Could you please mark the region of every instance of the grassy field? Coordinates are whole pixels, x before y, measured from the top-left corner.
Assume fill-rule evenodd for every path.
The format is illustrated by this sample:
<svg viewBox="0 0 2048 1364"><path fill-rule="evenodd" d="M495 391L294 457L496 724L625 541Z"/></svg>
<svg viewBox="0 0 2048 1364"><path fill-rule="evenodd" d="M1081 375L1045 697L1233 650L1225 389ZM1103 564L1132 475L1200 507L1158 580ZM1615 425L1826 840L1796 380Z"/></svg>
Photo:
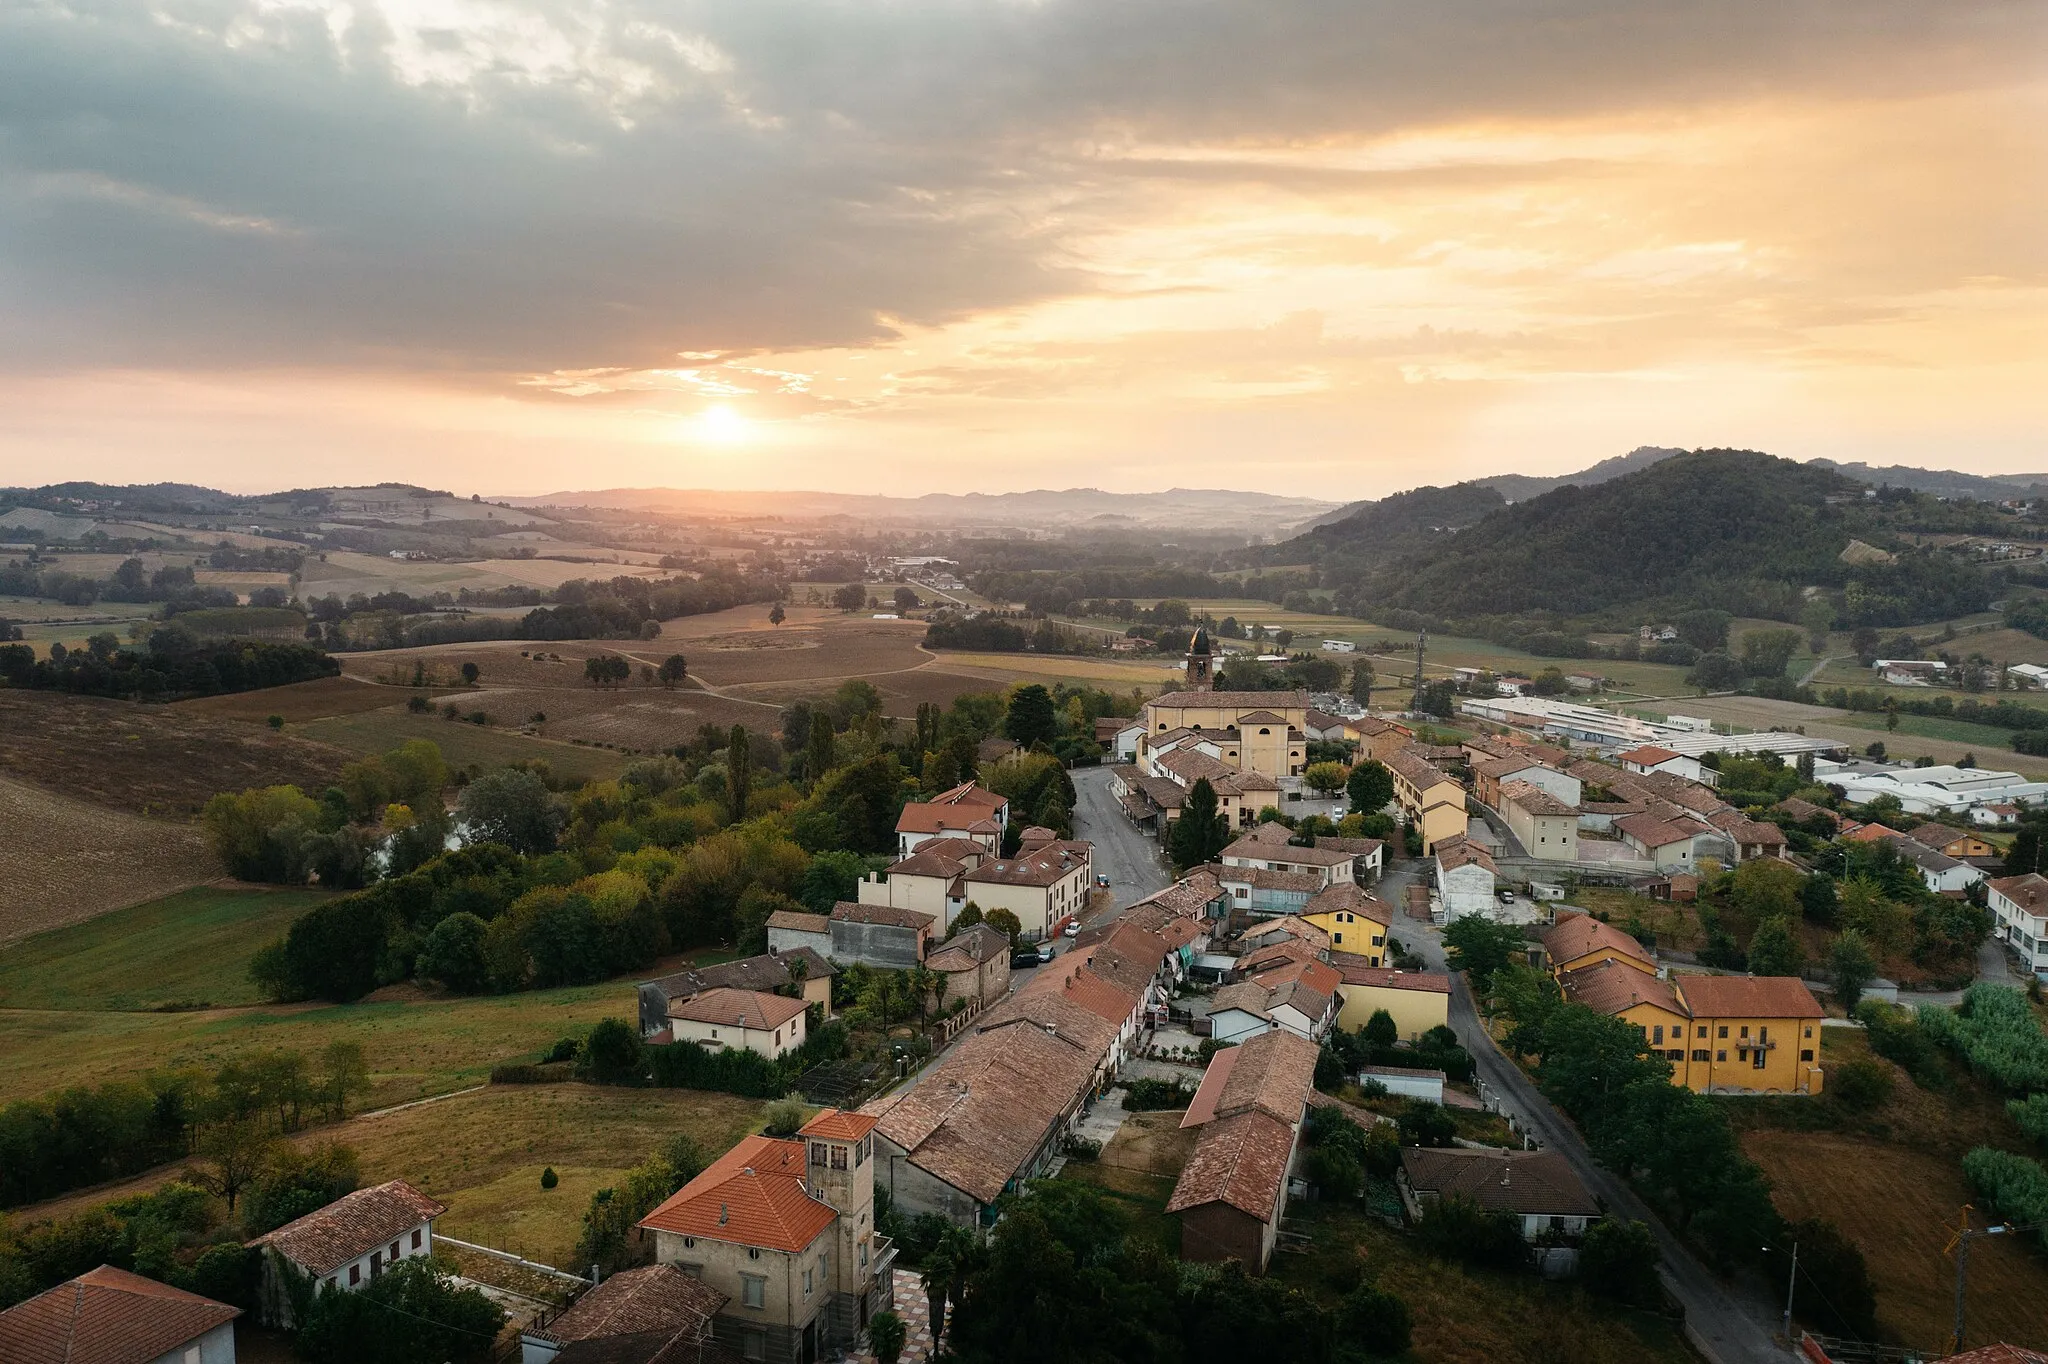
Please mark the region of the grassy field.
<svg viewBox="0 0 2048 1364"><path fill-rule="evenodd" d="M479 726L391 709L328 718L293 727L296 733L356 754L380 754L414 738L434 741L451 766L499 767L517 761L545 760L556 775L582 781L615 777L623 770L628 758L619 753L524 735L496 726Z"/></svg>
<svg viewBox="0 0 2048 1364"><path fill-rule="evenodd" d="M73 801L10 780L0 779L0 943L80 920L221 876L222 869L195 826L189 823L159 820ZM11 948L0 956L2 970L19 949Z"/></svg>
<svg viewBox="0 0 2048 1364"><path fill-rule="evenodd" d="M1827 1217L1861 1247L1877 1290L1879 1326L1899 1343L1930 1349L1943 1345L1951 1321L1953 1266L1942 1251L1960 1208L1975 1198L1958 1164L1963 1154L1980 1143L2025 1151L2029 1146L2004 1115L2002 1100L1959 1068L1952 1067L1952 1087L1942 1094L1922 1090L1894 1068L1895 1088L1891 1100L1867 1117L1845 1119L1800 1100L1785 1099L1733 1106L1744 1150L1771 1176L1774 1202L1787 1217ZM1969 1273L1970 1343L1980 1345L1996 1340L2048 1349L2048 1319L2038 1305L2048 1298L2048 1259L2016 1237L1974 1242ZM1823 1060L1834 1064L1871 1057L1861 1031L1830 1027L1823 1032ZM1825 1121L1832 1130L1787 1130Z"/></svg>
<svg viewBox="0 0 2048 1364"><path fill-rule="evenodd" d="M50 1010L142 1010L200 1005L218 1007L260 1002L246 970L253 949L283 933L293 918L328 895L322 891L200 887L99 916L87 922L45 932L11 944L0 960L0 1008Z"/></svg>
<svg viewBox="0 0 2048 1364"><path fill-rule="evenodd" d="M1739 729L1795 729L1819 737L1837 740L1860 752L1871 742L1882 739L1891 757L1931 757L1937 762L1948 763L1973 752L1981 765L2029 773L2048 773L2048 761L2014 753L2008 746L2009 732L1978 726L1961 726L1959 731L1979 736L1971 741L1914 733L1910 721L1925 720L1931 728L1951 723L1928 717L1901 716L1897 734L1885 733L1882 716L1757 697L1727 696L1687 699L1671 707L1685 714L1705 718ZM1659 716L1663 708L1647 708L1644 713Z"/></svg>

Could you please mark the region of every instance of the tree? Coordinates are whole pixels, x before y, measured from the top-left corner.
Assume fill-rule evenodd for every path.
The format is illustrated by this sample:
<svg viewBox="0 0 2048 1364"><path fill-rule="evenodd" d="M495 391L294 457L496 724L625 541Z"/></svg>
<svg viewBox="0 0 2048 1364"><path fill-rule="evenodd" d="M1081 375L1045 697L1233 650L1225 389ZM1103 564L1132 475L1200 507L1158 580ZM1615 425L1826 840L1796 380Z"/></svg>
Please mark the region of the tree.
<svg viewBox="0 0 2048 1364"><path fill-rule="evenodd" d="M897 1364L906 1341L906 1327L902 1318L892 1311L886 1310L877 1313L870 1319L868 1329L870 1346L879 1364Z"/></svg>
<svg viewBox="0 0 2048 1364"><path fill-rule="evenodd" d="M1790 629L1751 630L1743 635L1741 643L1741 666L1748 676L1761 678L1782 677L1800 643L1800 632Z"/></svg>
<svg viewBox="0 0 2048 1364"><path fill-rule="evenodd" d="M1865 1340L1876 1336L1875 1293L1861 1249L1830 1222L1818 1217L1786 1225L1774 1239L1765 1265L1773 1281L1783 1283L1791 1271L1789 1247L1797 1243L1799 1288L1795 1294L1802 1318L1824 1332Z"/></svg>
<svg viewBox="0 0 2048 1364"><path fill-rule="evenodd" d="M1753 936L1748 949L1748 964L1751 972L1758 976L1797 976L1805 961L1804 947L1791 921L1782 915L1764 920Z"/></svg>
<svg viewBox="0 0 2048 1364"><path fill-rule="evenodd" d="M226 1201L230 1213L234 1212L239 1195L253 1182L270 1158L274 1142L261 1121L252 1117L238 1117L209 1125L202 1133L197 1144L198 1154L212 1165L206 1180L212 1191Z"/></svg>
<svg viewBox="0 0 2048 1364"><path fill-rule="evenodd" d="M1589 1226L1580 1247L1579 1280L1594 1292L1635 1307L1654 1308L1662 1302L1662 1287L1657 1268L1661 1255L1654 1235L1643 1222L1608 1218Z"/></svg>
<svg viewBox="0 0 2048 1364"><path fill-rule="evenodd" d="M1397 1120L1402 1145L1424 1147L1450 1147L1455 1143L1457 1130L1456 1123L1444 1105L1424 1100L1409 1100Z"/></svg>
<svg viewBox="0 0 2048 1364"><path fill-rule="evenodd" d="M1229 841L1228 821L1219 809L1214 789L1206 778L1198 778L1185 799L1180 818L1174 822L1169 837L1169 852L1177 873L1215 861Z"/></svg>
<svg viewBox="0 0 2048 1364"><path fill-rule="evenodd" d="M1365 1042L1384 1047L1392 1046L1399 1041L1398 1025L1386 1009L1376 1009L1369 1018L1362 1032Z"/></svg>
<svg viewBox="0 0 2048 1364"><path fill-rule="evenodd" d="M579 1070L595 1083L632 1085L640 1082L644 1070L642 1042L638 1030L628 1021L614 1017L606 1017L593 1026L578 1061Z"/></svg>
<svg viewBox="0 0 2048 1364"><path fill-rule="evenodd" d="M1327 798L1345 788L1349 774L1342 763L1331 761L1310 764L1303 773L1303 780L1312 789Z"/></svg>
<svg viewBox="0 0 2048 1364"><path fill-rule="evenodd" d="M811 716L806 746L805 774L814 784L823 778L836 764L836 740L832 718L828 713L818 712Z"/></svg>
<svg viewBox="0 0 2048 1364"><path fill-rule="evenodd" d="M1049 744L1057 735L1057 713L1049 691L1042 684L1032 683L1017 687L1011 694L1003 728L1006 736L1027 750L1040 741Z"/></svg>
<svg viewBox="0 0 2048 1364"><path fill-rule="evenodd" d="M1376 759L1367 758L1352 768L1346 783L1346 789L1353 811L1364 816L1382 811L1394 796L1394 783L1390 771Z"/></svg>
<svg viewBox="0 0 2048 1364"><path fill-rule="evenodd" d="M983 912L975 901L969 900L952 921L952 934L956 934L964 929L983 922L984 918Z"/></svg>
<svg viewBox="0 0 2048 1364"><path fill-rule="evenodd" d="M210 846L229 870L240 879L285 884L303 884L307 877L322 808L294 786L282 785L216 795L207 802L200 820Z"/></svg>
<svg viewBox="0 0 2048 1364"><path fill-rule="evenodd" d="M1370 708L1371 694L1375 684L1375 669L1368 660L1358 659L1353 662L1349 686L1349 692L1353 700L1363 708ZM1290 631L1286 640L1282 641L1283 648L1293 639Z"/></svg>
<svg viewBox="0 0 2048 1364"><path fill-rule="evenodd" d="M423 980L436 981L459 993L476 993L488 988L490 971L484 948L487 925L475 914L459 911L444 918L429 931L415 961L415 974Z"/></svg>
<svg viewBox="0 0 2048 1364"><path fill-rule="evenodd" d="M895 589L892 600L899 611L905 612L917 609L923 604L913 589L906 585L900 585Z"/></svg>
<svg viewBox="0 0 2048 1364"><path fill-rule="evenodd" d="M481 1361L489 1358L506 1313L476 1288L460 1286L454 1270L431 1256L407 1257L359 1290L319 1289L299 1323L294 1348L313 1364L439 1364L443 1361Z"/></svg>
<svg viewBox="0 0 2048 1364"><path fill-rule="evenodd" d="M786 613L782 604L778 601L771 608L768 619L773 626L780 626L786 619Z"/></svg>
<svg viewBox="0 0 2048 1364"><path fill-rule="evenodd" d="M460 674L465 684L476 685L480 676L480 668L474 661L465 661L460 667Z"/></svg>
<svg viewBox="0 0 2048 1364"><path fill-rule="evenodd" d="M679 653L668 656L661 664L656 674L666 689L673 689L684 680L687 674L687 665L685 656Z"/></svg>
<svg viewBox="0 0 2048 1364"><path fill-rule="evenodd" d="M1829 953L1829 965L1833 980L1835 998L1853 1017L1863 991L1876 973L1876 965L1863 934L1851 928L1838 936Z"/></svg>
<svg viewBox="0 0 2048 1364"><path fill-rule="evenodd" d="M1802 608L1800 619L1802 626L1806 632L1810 652L1817 656L1823 655L1828 645L1828 636L1834 625L1835 609L1832 603L1824 596L1817 595Z"/></svg>
<svg viewBox="0 0 2048 1364"><path fill-rule="evenodd" d="M843 611L857 611L866 603L867 593L864 584L856 582L844 585L835 590L831 599L834 606Z"/></svg>
<svg viewBox="0 0 2048 1364"><path fill-rule="evenodd" d="M1526 959L1526 950L1520 930L1513 925L1499 924L1480 914L1466 914L1452 920L1444 929L1443 936L1448 964L1453 971L1462 971L1470 976L1476 991L1486 992L1496 974L1518 958Z"/></svg>
<svg viewBox="0 0 2048 1364"><path fill-rule="evenodd" d="M519 853L538 854L553 851L565 814L539 776L529 771L508 769L480 776L465 788L458 804L458 817L475 842L499 843Z"/></svg>
<svg viewBox="0 0 2048 1364"><path fill-rule="evenodd" d="M338 1040L328 1044L321 1052L319 1077L316 1082L317 1093L325 1115L331 1122L345 1118L350 1099L368 1092L370 1087L369 1073L361 1043L345 1040Z"/></svg>
<svg viewBox="0 0 2048 1364"><path fill-rule="evenodd" d="M1731 689L1739 685L1746 674L1742 665L1724 651L1716 650L1701 655L1687 674L1686 683L1703 693Z"/></svg>
<svg viewBox="0 0 2048 1364"><path fill-rule="evenodd" d="M746 818L751 787L751 759L748 733L742 725L735 724L731 727L726 750L726 765L727 787L731 822L738 823Z"/></svg>
<svg viewBox="0 0 2048 1364"><path fill-rule="evenodd" d="M1341 1310L1341 1331L1346 1338L1370 1354L1398 1355L1409 1349L1412 1337L1412 1314L1406 1302L1398 1296L1369 1284L1362 1284L1345 1297Z"/></svg>
<svg viewBox="0 0 2048 1364"><path fill-rule="evenodd" d="M586 659L584 672L586 680L599 687L614 686L630 677L632 669L629 661L623 657L614 655L597 655Z"/></svg>
<svg viewBox="0 0 2048 1364"><path fill-rule="evenodd" d="M983 920L986 924L1007 936L1014 952L1021 942L1022 926L1017 916L1009 910L1002 907L985 913Z"/></svg>
<svg viewBox="0 0 2048 1364"><path fill-rule="evenodd" d="M1425 714L1443 718L1451 718L1455 712L1456 691L1454 683L1449 678L1427 683L1417 701L1416 709Z"/></svg>

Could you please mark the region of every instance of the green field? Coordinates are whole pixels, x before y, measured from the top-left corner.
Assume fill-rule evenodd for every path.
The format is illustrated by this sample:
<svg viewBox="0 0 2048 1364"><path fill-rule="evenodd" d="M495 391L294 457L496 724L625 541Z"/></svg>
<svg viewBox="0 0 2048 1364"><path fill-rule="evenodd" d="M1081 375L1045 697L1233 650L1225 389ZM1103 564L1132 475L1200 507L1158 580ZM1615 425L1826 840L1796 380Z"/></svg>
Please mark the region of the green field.
<svg viewBox="0 0 2048 1364"><path fill-rule="evenodd" d="M1981 745L1990 750L2009 752L2013 730L1939 717L1902 714L1898 716L1897 733ZM1887 730L1887 716L1872 712L1844 712L1836 723L1876 731L1881 738Z"/></svg>
<svg viewBox="0 0 2048 1364"><path fill-rule="evenodd" d="M412 739L427 739L438 745L445 760L453 767L495 768L519 761L545 760L555 775L578 782L617 777L629 762L624 754L523 735L502 729L393 710L331 717L292 727L293 732L363 754L383 754Z"/></svg>
<svg viewBox="0 0 2048 1364"><path fill-rule="evenodd" d="M312 890L240 890L199 887L12 943L0 957L0 1009L141 1011L174 1007L220 1007L258 1003L260 998L248 978L247 964L255 949L284 932L294 917L329 894Z"/></svg>

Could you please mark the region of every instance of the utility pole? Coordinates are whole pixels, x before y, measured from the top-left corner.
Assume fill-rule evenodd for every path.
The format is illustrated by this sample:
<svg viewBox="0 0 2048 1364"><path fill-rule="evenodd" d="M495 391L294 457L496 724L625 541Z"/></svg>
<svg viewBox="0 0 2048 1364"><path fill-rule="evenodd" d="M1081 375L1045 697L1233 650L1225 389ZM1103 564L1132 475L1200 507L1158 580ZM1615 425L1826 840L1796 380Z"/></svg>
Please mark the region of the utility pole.
<svg viewBox="0 0 2048 1364"><path fill-rule="evenodd" d="M1982 1231L1973 1230L1970 1224L1972 1205L1964 1204L1960 1211L1958 1229L1943 1252L1955 1255L1955 1268L1951 1353L1959 1353L1964 1349L1967 1263L1970 1240L1974 1237L2005 1234L2013 1228L2002 1224L1992 1224Z"/></svg>
<svg viewBox="0 0 2048 1364"><path fill-rule="evenodd" d="M1425 628L1419 633L1416 648L1416 663L1413 682L1413 696L1411 709L1419 713L1422 707L1424 687L1424 659L1426 651L1427 633Z"/></svg>
<svg viewBox="0 0 2048 1364"><path fill-rule="evenodd" d="M1786 1340L1790 1343L1794 1343L1792 1328L1793 1301L1796 1290L1796 1283L1798 1259L1798 1244L1796 1240L1792 1244L1790 1273L1788 1279L1787 1297L1783 1317L1783 1327Z"/></svg>

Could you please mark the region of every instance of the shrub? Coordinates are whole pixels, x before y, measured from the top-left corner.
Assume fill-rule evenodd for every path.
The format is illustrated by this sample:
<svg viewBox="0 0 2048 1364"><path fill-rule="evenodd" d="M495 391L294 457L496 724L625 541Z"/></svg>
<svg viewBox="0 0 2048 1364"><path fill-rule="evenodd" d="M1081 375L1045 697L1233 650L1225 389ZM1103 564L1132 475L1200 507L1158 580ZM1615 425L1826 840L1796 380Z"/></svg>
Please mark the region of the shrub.
<svg viewBox="0 0 2048 1364"><path fill-rule="evenodd" d="M191 1273L191 1291L210 1299L248 1310L256 1308L256 1294L261 1252L249 1250L237 1243L225 1243L208 1247L194 1262Z"/></svg>
<svg viewBox="0 0 2048 1364"><path fill-rule="evenodd" d="M625 1020L608 1016L594 1025L577 1063L578 1074L599 1084L634 1085L641 1083L645 1073L644 1049L637 1029Z"/></svg>
<svg viewBox="0 0 2048 1364"><path fill-rule="evenodd" d="M549 1167L544 1167L540 1177L540 1187L544 1190L551 1190L557 1187L559 1183L559 1177L550 1165Z"/></svg>
<svg viewBox="0 0 2048 1364"><path fill-rule="evenodd" d="M1823 1219L1814 1218L1787 1225L1775 1240L1765 1268L1773 1281L1782 1283L1791 1270L1787 1245L1797 1243L1799 1286L1795 1295L1802 1318L1826 1333L1871 1340L1877 1332L1875 1294L1862 1253L1837 1227Z"/></svg>
<svg viewBox="0 0 2048 1364"><path fill-rule="evenodd" d="M791 1093L769 1103L764 1112L764 1132L770 1136L786 1138L794 1135L809 1120L810 1110L800 1095Z"/></svg>
<svg viewBox="0 0 2048 1364"><path fill-rule="evenodd" d="M2017 1154L1986 1147L1978 1147L1967 1153L1962 1162L1964 1172L1974 1188L2003 1216L2018 1224L2026 1225L2048 1223L2048 1171L2039 1163ZM2043 1232L2043 1240L2048 1242L2048 1232Z"/></svg>
<svg viewBox="0 0 2048 1364"><path fill-rule="evenodd" d="M1519 1220L1509 1213L1487 1213L1474 1201L1462 1197L1441 1198L1426 1208L1417 1228L1418 1241L1426 1251L1439 1258L1495 1269L1520 1269L1530 1264L1531 1252L1521 1235Z"/></svg>
<svg viewBox="0 0 2048 1364"><path fill-rule="evenodd" d="M1358 1197L1363 1187L1364 1171L1358 1156L1344 1146L1325 1145L1312 1148L1305 1164L1307 1179L1320 1190L1325 1197L1337 1201L1352 1201Z"/></svg>
<svg viewBox="0 0 2048 1364"><path fill-rule="evenodd" d="M2010 1101L2007 1106L2008 1113L2026 1135L2037 1142L2048 1146L2048 1093L2038 1093L2021 1100Z"/></svg>
<svg viewBox="0 0 2048 1364"><path fill-rule="evenodd" d="M1142 1076L1127 1083L1122 1104L1126 1111L1158 1111L1185 1108L1192 1101L1195 1088L1178 1080L1165 1080Z"/></svg>
<svg viewBox="0 0 2048 1364"><path fill-rule="evenodd" d="M314 1364L357 1364L366 1360L482 1360L488 1358L494 1340L505 1319L505 1313L475 1288L457 1287L453 1272L429 1256L405 1259L356 1292L329 1288L318 1292L301 1320L295 1343L298 1352Z"/></svg>
<svg viewBox="0 0 2048 1364"><path fill-rule="evenodd" d="M1085 1161L1092 1161L1098 1159L1103 1148L1101 1142L1072 1133L1068 1133L1063 1140L1063 1151L1069 1158Z"/></svg>
<svg viewBox="0 0 2048 1364"><path fill-rule="evenodd" d="M1920 1087L1932 1090L1946 1089L1948 1074L1930 1040L1910 1013L1877 1000L1864 999L1857 1009L1857 1018L1864 1023L1872 1050L1903 1068Z"/></svg>
<svg viewBox="0 0 2048 1364"><path fill-rule="evenodd" d="M1638 1307L1655 1307L1662 1302L1662 1286L1656 1269L1661 1255L1654 1235L1643 1222L1604 1219L1589 1227L1580 1245L1579 1278L1592 1292Z"/></svg>
<svg viewBox="0 0 2048 1364"><path fill-rule="evenodd" d="M1934 1005L1922 1005L1918 1012L1918 1024L1926 1037L1961 1054L1976 1072L2008 1091L2021 1094L2048 1088L2048 1036L2036 1020L2024 992L2010 987L1979 983L1968 990L1961 1004L1953 1011Z"/></svg>
<svg viewBox="0 0 2048 1364"><path fill-rule="evenodd" d="M1341 1310L1341 1328L1345 1336L1370 1354L1398 1354L1410 1348L1412 1332L1412 1315L1406 1302L1393 1294L1369 1285L1362 1285L1345 1296Z"/></svg>
<svg viewBox="0 0 2048 1364"><path fill-rule="evenodd" d="M1411 1100L1397 1119L1402 1145L1425 1147L1450 1147L1456 1138L1456 1122L1441 1104L1423 1100Z"/></svg>
<svg viewBox="0 0 2048 1364"><path fill-rule="evenodd" d="M1859 1058L1834 1067L1828 1077L1827 1092L1845 1107L1855 1111L1868 1111L1882 1105L1891 1095L1894 1083L1890 1068L1876 1061Z"/></svg>

